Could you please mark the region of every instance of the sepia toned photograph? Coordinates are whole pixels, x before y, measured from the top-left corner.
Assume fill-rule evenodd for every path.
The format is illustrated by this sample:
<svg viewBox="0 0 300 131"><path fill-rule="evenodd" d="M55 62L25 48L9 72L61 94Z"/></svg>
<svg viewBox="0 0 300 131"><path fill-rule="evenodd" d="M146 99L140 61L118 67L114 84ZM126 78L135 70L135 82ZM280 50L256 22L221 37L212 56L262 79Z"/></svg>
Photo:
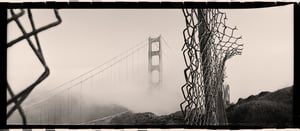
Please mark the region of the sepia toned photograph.
<svg viewBox="0 0 300 131"><path fill-rule="evenodd" d="M293 45L294 35L293 4L290 5L243 9L186 8L162 9L32 9L21 8L7 9L7 125L91 125L107 125L114 126L119 125L136 126L140 125L153 126L231 126L292 127L293 121L294 49Z"/></svg>

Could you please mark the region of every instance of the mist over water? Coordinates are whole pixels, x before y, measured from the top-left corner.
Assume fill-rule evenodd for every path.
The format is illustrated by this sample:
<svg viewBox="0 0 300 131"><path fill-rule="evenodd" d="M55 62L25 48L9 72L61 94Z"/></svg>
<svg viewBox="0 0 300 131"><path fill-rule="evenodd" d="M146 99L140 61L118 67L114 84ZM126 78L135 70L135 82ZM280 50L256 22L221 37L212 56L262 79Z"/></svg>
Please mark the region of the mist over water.
<svg viewBox="0 0 300 131"><path fill-rule="evenodd" d="M122 56L87 74L75 79L75 75L73 78L64 78L62 77L67 84L60 86L62 83L55 84L55 86L47 86L47 80L42 87L40 85L25 102L23 105L31 123L37 123L41 124L45 123L56 124L68 123L75 124L115 114L124 111L124 108L135 113L146 112L151 112L157 115L166 115L180 110L180 103L184 100L180 89L184 82L182 69L178 68L184 63L180 57L175 57L181 55L180 52L175 52L163 45L161 46L164 52L162 55L162 82L160 87L152 86L149 83L151 77L148 71L148 46L146 46L136 53L125 57ZM18 112L14 114L9 120L9 122L21 122ZM81 70L84 73L90 70L88 67Z"/></svg>
<svg viewBox="0 0 300 131"><path fill-rule="evenodd" d="M160 87L151 87L151 84L149 84L149 78L147 54L147 49L143 49L141 54L137 54L140 59L142 59L137 62L132 58L129 57L127 61L122 62L122 61L118 64L113 66L109 69L105 71L101 74L97 75L78 86L82 86L80 91L77 89L81 87L76 87L73 92L77 92L77 96L78 96L81 95L84 102L93 105L105 105L114 104L122 106L133 112L152 112L158 115L163 115L172 113L181 109L180 108L179 104L183 101L183 97L180 89L184 82L182 70L174 65L181 65L177 62L181 60L175 57L171 57L174 52L168 52L166 48L166 53L162 56L163 58L162 83ZM75 99L79 99L78 97Z"/></svg>
<svg viewBox="0 0 300 131"><path fill-rule="evenodd" d="M158 115L168 114L180 110L179 104L183 99L180 88L184 84L183 73L184 63L180 49L183 41L182 34L182 30L184 26L184 20L182 17L181 10L141 10L75 10L71 9L69 10L58 10L64 22L56 27L39 34L40 39L42 42L43 52L51 73L48 78L36 87L22 105L29 119L34 120L42 116L40 122L47 123L47 114L59 117L59 116L67 118L57 119L63 123L68 119L80 118L84 115L88 116L90 115L101 114L103 106L118 105L124 107L133 112L152 112ZM26 42L22 40L20 43L8 49L8 80L16 94L30 85L41 74L43 70L38 60ZM173 45L169 47L163 46L162 62L163 66L162 75L163 75L161 87L150 87L149 83L148 60L148 36L156 37L160 35L169 43ZM77 79L67 84L59 86L65 83L105 62L141 41L143 38L146 46L140 50L128 56L116 64L111 63ZM33 10L33 14L38 27L47 24L55 19L54 15L52 10ZM19 30L15 24L8 25L8 39L9 41L21 35ZM21 122L19 114L16 111L8 121ZM30 23L26 17L22 17L21 21L30 32ZM78 16L82 18L78 22ZM176 21L182 24L172 23ZM75 123L81 121L76 119ZM162 24L161 20L167 23ZM176 20L180 16L180 21ZM104 114L104 116L114 112ZM153 21L155 19L160 21Z"/></svg>
<svg viewBox="0 0 300 131"><path fill-rule="evenodd" d="M84 96L87 97L83 99L87 102L84 103L90 103L91 105L114 104L123 106L131 111L136 112L152 112L160 115L167 114L174 112L179 110L179 106L181 95L178 91L166 86L161 88L154 87L150 87L146 84L123 83L118 89L107 88L105 89L96 89Z"/></svg>

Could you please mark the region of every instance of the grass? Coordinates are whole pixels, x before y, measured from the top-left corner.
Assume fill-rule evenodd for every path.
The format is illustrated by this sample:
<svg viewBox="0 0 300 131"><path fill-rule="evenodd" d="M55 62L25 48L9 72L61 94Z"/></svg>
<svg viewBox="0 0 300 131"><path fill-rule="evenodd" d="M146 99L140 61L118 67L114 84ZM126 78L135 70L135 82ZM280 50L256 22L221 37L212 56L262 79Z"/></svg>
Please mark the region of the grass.
<svg viewBox="0 0 300 131"><path fill-rule="evenodd" d="M285 127L292 126L293 110L292 102L293 91L292 87L287 87L289 88L284 88L274 92L263 92L255 96L253 95L245 99L240 99L238 103L234 105L231 105L227 110L227 115L229 123L233 125L243 125L252 126L275 127L280 127L284 126Z"/></svg>

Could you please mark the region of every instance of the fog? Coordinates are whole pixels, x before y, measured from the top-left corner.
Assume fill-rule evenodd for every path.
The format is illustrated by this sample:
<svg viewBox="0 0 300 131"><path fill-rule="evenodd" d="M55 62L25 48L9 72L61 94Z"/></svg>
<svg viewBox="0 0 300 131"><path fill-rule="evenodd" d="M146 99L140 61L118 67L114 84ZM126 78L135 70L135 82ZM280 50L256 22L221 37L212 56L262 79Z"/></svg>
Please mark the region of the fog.
<svg viewBox="0 0 300 131"><path fill-rule="evenodd" d="M163 70L161 86L152 86L149 84L148 59L147 46L142 46L142 48L134 54L130 52L126 54L126 53L107 63L82 76L56 87L52 89L46 88L41 89L33 96L28 98L23 106L27 115L29 115L29 123L48 124L76 124L111 115L127 110L135 113L144 112L151 112L160 115L166 115L180 110L179 103L183 101L181 90L177 89L183 85L183 75L177 75L181 74L183 69L173 70L172 65L178 64L178 59L171 56L176 54L175 53L172 48L166 46L166 43L162 43L162 49L166 51L161 56L163 60L162 65ZM21 122L16 113L13 117L8 120L11 122Z"/></svg>
<svg viewBox="0 0 300 131"><path fill-rule="evenodd" d="M86 108L85 112L93 114L102 112L97 106L118 105L134 112L152 112L159 115L168 114L180 110L179 104L184 100L180 88L185 83L183 71L185 67L181 50L184 42L182 32L185 27L185 22L181 9L126 9L122 10L108 9L60 9L59 12L62 18L61 24L39 34L41 44L46 61L50 69L50 76L35 88L22 105L28 111L37 110L55 105L46 102L42 104L35 104L41 101L52 101L68 111L70 108L74 108L71 114L78 114L79 108ZM287 6L253 9L233 9L221 10L227 13L228 19L227 24L232 27L237 26L237 36L243 35L241 42L245 45L241 56L236 56L228 60L226 64L226 81L230 86L230 101L235 103L238 99L264 91L273 91L293 84L293 67L292 4ZM8 49L8 58L7 62L8 80L14 92L18 93L37 79L42 72L43 68L24 39ZM164 38L163 45L163 80L161 88L150 87L148 81L148 54L147 45L120 62L109 67L112 62L63 86L59 86L77 77L106 62L139 43L147 43L148 37L156 37L160 35ZM33 14L36 25L40 27L55 20L53 11L48 9L34 9ZM8 41L18 37L21 33L14 22L8 24ZM27 16L20 18L27 32L31 31L28 18ZM108 69L96 75L95 74L105 68ZM16 111L14 117L19 117ZM282 17L279 21L278 14ZM103 113L104 116L111 113Z"/></svg>

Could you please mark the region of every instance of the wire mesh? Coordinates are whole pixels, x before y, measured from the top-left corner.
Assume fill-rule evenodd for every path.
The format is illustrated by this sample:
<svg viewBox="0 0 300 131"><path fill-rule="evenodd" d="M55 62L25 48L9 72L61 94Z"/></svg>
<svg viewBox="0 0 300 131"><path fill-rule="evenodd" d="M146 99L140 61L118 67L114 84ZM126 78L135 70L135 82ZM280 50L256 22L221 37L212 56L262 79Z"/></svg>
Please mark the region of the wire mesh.
<svg viewBox="0 0 300 131"><path fill-rule="evenodd" d="M13 114L15 110L18 110L22 118L23 124L26 125L26 117L23 110L21 106L22 102L25 100L35 87L43 81L49 76L50 72L50 71L44 57L40 43L38 35L41 32L49 29L55 26L56 26L62 22L61 18L57 10L55 9L54 8L54 12L56 19L55 21L48 24L39 28L36 28L34 20L32 14L31 9L27 9L27 14L32 30L31 32L26 32L24 26L20 20L20 18L24 16L25 17L26 12L24 9L20 9L20 12L18 13L15 12L15 9L9 9L9 12L11 16L10 18L7 18L7 24L9 24L13 22L15 22L22 33L22 35L11 41L7 42L7 48L11 47L19 42L25 39L42 65L44 69L44 72L29 86L23 90L19 93L15 95L8 82L7 83L7 90L8 90L11 97L7 102L7 107L8 107L13 104L15 104L10 108L8 109L7 118L7 119ZM33 37L35 41L35 44L30 38Z"/></svg>
<svg viewBox="0 0 300 131"><path fill-rule="evenodd" d="M219 97L221 97L219 92L223 86L224 76L224 67L226 60L235 55L240 55L244 45L236 43L242 38L234 36L234 32L238 29L236 27L232 28L226 25L226 21L227 19L226 14L216 9L183 9L183 13L185 18L186 27L183 31L184 41L183 52L186 68L184 72L186 83L181 88L184 97L184 101L180 105L182 111L186 120L186 124L191 125L220 125L225 123L226 116L224 116L225 108L221 107Z"/></svg>

